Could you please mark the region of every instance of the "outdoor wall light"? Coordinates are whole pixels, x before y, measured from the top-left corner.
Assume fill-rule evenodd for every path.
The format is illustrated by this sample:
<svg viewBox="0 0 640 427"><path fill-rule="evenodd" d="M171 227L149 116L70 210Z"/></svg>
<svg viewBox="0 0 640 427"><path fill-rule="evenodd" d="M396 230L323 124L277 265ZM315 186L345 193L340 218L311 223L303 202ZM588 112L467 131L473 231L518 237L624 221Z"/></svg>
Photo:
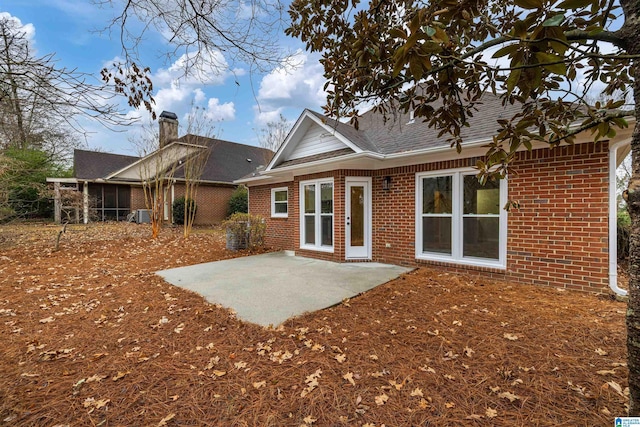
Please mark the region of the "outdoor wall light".
<svg viewBox="0 0 640 427"><path fill-rule="evenodd" d="M389 176L387 176L383 178L382 186L383 190L390 190L391 182L391 177Z"/></svg>

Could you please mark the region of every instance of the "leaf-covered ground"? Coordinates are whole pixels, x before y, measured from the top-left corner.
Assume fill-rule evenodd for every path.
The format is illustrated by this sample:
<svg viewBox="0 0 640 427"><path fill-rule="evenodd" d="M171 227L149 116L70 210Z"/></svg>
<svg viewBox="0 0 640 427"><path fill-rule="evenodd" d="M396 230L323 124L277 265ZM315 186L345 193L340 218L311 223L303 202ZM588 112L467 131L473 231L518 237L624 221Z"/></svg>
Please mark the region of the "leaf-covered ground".
<svg viewBox="0 0 640 427"><path fill-rule="evenodd" d="M153 274L156 270L248 254L225 251L223 235L217 230L198 230L185 242L179 230L164 230L157 242L149 240L150 229L132 224L72 226L62 238L59 252L52 252L57 226L0 226L0 425L69 426L200 426L204 425L295 426L394 426L523 425L575 426L612 425L614 417L625 414L627 376L624 316L625 304L600 296L505 283L444 273L434 269L419 269L338 306L289 321L274 331L236 320L228 310L208 303L197 295L172 286Z"/></svg>

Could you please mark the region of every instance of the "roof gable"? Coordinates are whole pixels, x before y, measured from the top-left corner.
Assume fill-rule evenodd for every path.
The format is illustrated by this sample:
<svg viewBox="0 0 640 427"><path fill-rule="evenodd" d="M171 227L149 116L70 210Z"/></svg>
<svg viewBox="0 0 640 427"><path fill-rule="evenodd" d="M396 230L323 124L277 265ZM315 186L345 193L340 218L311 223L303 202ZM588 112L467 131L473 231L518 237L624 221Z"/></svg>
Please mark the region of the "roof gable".
<svg viewBox="0 0 640 427"><path fill-rule="evenodd" d="M352 133L349 126L333 120L309 110L304 110L278 151L277 151L266 170L272 169L280 165L291 161L322 156L328 153L340 151L347 151L359 153L369 148L364 137L362 140L351 134L345 136L344 132ZM364 150L360 145L365 145Z"/></svg>

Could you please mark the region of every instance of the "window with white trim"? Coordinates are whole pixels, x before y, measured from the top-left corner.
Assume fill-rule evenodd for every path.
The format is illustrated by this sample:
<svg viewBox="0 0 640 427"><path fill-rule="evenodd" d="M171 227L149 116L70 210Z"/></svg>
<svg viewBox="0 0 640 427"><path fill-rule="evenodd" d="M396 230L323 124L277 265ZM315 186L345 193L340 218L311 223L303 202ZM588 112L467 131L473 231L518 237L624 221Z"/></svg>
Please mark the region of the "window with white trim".
<svg viewBox="0 0 640 427"><path fill-rule="evenodd" d="M334 197L333 190L333 178L300 182L300 214L301 218L300 231L300 244L301 248L315 250L333 252L333 201Z"/></svg>
<svg viewBox="0 0 640 427"><path fill-rule="evenodd" d="M288 187L280 187L271 189L271 216L284 218L288 217Z"/></svg>
<svg viewBox="0 0 640 427"><path fill-rule="evenodd" d="M483 186L479 183L474 170L416 174L416 258L421 259L447 261L465 264L506 268L507 213L502 207L506 204L507 188L506 180L490 181Z"/></svg>

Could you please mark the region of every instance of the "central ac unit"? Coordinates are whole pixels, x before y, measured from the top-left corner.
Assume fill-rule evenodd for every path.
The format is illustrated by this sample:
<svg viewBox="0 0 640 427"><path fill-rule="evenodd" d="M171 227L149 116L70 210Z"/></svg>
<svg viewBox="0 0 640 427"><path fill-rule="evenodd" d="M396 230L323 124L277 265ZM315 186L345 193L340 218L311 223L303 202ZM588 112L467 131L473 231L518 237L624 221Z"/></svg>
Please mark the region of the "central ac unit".
<svg viewBox="0 0 640 427"><path fill-rule="evenodd" d="M151 210L149 209L138 209L136 212L135 219L136 223L140 224L141 223L150 223L151 221Z"/></svg>

